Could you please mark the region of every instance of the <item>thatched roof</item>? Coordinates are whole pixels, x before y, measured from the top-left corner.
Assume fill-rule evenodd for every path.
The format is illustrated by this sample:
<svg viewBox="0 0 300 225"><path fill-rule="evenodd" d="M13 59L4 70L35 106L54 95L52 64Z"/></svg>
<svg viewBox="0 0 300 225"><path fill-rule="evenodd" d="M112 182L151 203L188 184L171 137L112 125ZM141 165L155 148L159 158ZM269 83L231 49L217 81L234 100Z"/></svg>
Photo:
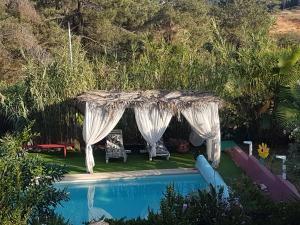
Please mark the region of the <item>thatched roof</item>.
<svg viewBox="0 0 300 225"><path fill-rule="evenodd" d="M99 90L97 91L92 91L86 92L76 97L76 101L80 104L86 102L91 103L96 106L107 107L116 107L122 105L128 108L132 108L138 106L145 106L155 104L162 108L169 108L175 112L179 112L183 109L195 105L200 106L204 106L211 102L215 102L219 104L220 108L223 102L217 97L208 92L190 91L163 91L153 90L141 91L125 92L107 91Z"/></svg>

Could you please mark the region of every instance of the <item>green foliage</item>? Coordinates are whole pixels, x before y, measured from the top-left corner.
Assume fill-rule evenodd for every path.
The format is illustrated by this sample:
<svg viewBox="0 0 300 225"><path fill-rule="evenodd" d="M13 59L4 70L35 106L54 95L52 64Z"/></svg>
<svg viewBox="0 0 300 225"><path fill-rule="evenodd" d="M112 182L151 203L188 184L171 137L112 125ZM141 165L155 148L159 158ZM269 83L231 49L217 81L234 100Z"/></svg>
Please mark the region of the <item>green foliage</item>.
<svg viewBox="0 0 300 225"><path fill-rule="evenodd" d="M172 186L167 187L165 195L161 201L160 208L160 212L149 211L148 219L116 220L108 220L109 224L114 225L146 225L150 224L165 225L171 224L188 225L210 224L219 225L241 224L250 225L257 225L270 224L283 225L287 224L296 225L300 218L300 207L299 202L279 203L275 203L261 193L259 189L252 184L250 180L245 178L235 183L233 188L234 192L225 202L222 198L222 190L218 194L211 186L209 191L198 191L185 197L177 193Z"/></svg>
<svg viewBox="0 0 300 225"><path fill-rule="evenodd" d="M267 6L266 1L240 0L221 0L213 7L212 12L218 26L222 27L221 34L225 36L228 41L238 47L249 47L249 41L256 36L266 36L272 22L272 18L267 10Z"/></svg>
<svg viewBox="0 0 300 225"><path fill-rule="evenodd" d="M299 133L297 129L299 122L299 92L297 84L300 68L299 59L299 51L292 51L289 47L297 44L281 44L268 35L274 19L269 12L265 1L247 0L225 0L212 3L202 0L168 0L164 1L130 0L91 0L87 1L71 0L10 0L0 2L0 110L1 126L12 123L14 130L21 131L33 118L36 122L32 129L39 132L43 141L67 141L81 133L79 129L78 113L69 101L80 93L94 88L111 90L160 89L176 90L180 89L210 91L223 98L226 103L221 115L223 133L229 138L248 135L253 139L265 139L268 134L273 141L276 134L282 136L277 124L278 118L283 128L292 133L294 139L299 140ZM1 179L1 222L23 224L31 217L33 223L60 223L62 218L53 218L52 222L45 222L44 214L53 214L47 207L52 201L31 179L39 176L44 184L43 188L51 193L56 193L51 187L53 180L59 178L62 170L47 165L38 159L30 159L23 151L22 144L25 139L33 138L29 129L16 136L4 136L1 148L1 172L17 185L14 190L11 182L5 182ZM263 216L270 216L275 225L285 218L293 217L297 209L284 205L271 205L265 201L257 202L246 201L245 205L255 205L261 210L267 210L263 215L250 206L244 211L232 201L229 215L222 201L214 201L217 193L201 193L185 198L169 189L161 205L161 214L151 213L152 223L161 223L198 224L202 222L192 220L199 217L203 223L234 224L241 220L246 223L249 216L259 223L267 222ZM71 64L67 33L67 23L71 24L73 61ZM289 154L293 159L295 174L299 172L297 164L298 156L295 149ZM127 222L121 220L117 223L146 224L150 222L140 219ZM37 201L43 212L40 212L30 199L32 195L39 196ZM183 202L192 204L184 212L180 209ZM13 193L11 199L3 195L5 188ZM280 210L286 215L280 218L273 215ZM207 209L204 202L208 202L209 208L218 208L215 212ZM278 103L278 117L274 119L274 111ZM23 171L30 181L23 182ZM58 194L54 202L64 198ZM258 196L253 192L249 198ZM2 202L5 197L5 206Z"/></svg>
<svg viewBox="0 0 300 225"><path fill-rule="evenodd" d="M168 186L166 190L166 192L160 203L160 208L161 214L157 214L153 212L150 212L149 217L149 221L154 223L161 224L171 225L172 224L180 224L181 217L182 219L184 215L183 206L185 204L185 200L184 197L179 194L175 191L174 186Z"/></svg>
<svg viewBox="0 0 300 225"><path fill-rule="evenodd" d="M294 129L300 129L300 85L297 84L291 87L282 87L281 90L279 97L279 102L280 100L277 110L277 116L279 121L280 121L282 126L289 132L296 130L295 131L296 138L298 136L297 134L297 130ZM300 141L299 136L298 139Z"/></svg>
<svg viewBox="0 0 300 225"><path fill-rule="evenodd" d="M14 130L18 130L22 129L27 122L29 112L24 98L27 89L23 82L18 83L14 85L9 85L5 82L0 82L0 92L2 95L2 99L0 103L0 109L1 115L5 117L9 120L14 122Z"/></svg>
<svg viewBox="0 0 300 225"><path fill-rule="evenodd" d="M126 224L131 225L137 224L141 225L146 224L169 225L178 224L182 225L215 224L247 224L248 219L240 206L235 199L233 199L227 202L222 199L222 190L218 194L211 185L209 191L200 191L200 190L185 197L179 194L175 191L173 186L168 186L165 194L160 203L160 212L156 212L150 211L149 214L148 219L137 219L125 221L123 220L108 220L109 224L116 225Z"/></svg>
<svg viewBox="0 0 300 225"><path fill-rule="evenodd" d="M36 218L32 219L31 224L34 225L39 225L43 224L52 225L72 225L65 221L65 219L60 215L55 214L50 217L46 218Z"/></svg>
<svg viewBox="0 0 300 225"><path fill-rule="evenodd" d="M32 133L32 128L33 124L32 122L29 126L25 127L25 128L21 133L17 133L14 135L9 135L9 134L3 137L3 139L0 139L1 144L0 149L0 155L3 156L15 156L24 155L24 145L25 145L38 135L37 133Z"/></svg>
<svg viewBox="0 0 300 225"><path fill-rule="evenodd" d="M281 87L278 97L278 104L276 112L276 117L282 128L289 134L289 138L294 142L290 144L288 153L287 158L287 171L289 175L289 179L299 188L300 186L299 182L300 166L299 162L300 156L300 94L300 90L299 77L291 80L289 84ZM300 58L300 47L288 55L281 59L279 63L280 69L286 73L290 73L297 65Z"/></svg>
<svg viewBox="0 0 300 225"><path fill-rule="evenodd" d="M66 44L61 48L57 49L55 52L55 60L49 64L45 65L37 64L33 62L29 63L25 71L27 76L25 81L28 89L27 96L28 100L32 103L32 109L40 110L44 110L46 106L61 102L82 92L88 90L93 89L95 84L92 68L85 57L85 53L82 49L80 44L76 38L73 42L73 60L71 64L70 59L70 55ZM67 43L66 39L64 43Z"/></svg>
<svg viewBox="0 0 300 225"><path fill-rule="evenodd" d="M281 87L279 92L278 99L279 103L277 109L277 120L281 123L282 127L292 134L292 138L296 139L298 143L300 140L299 130L300 128L300 91L299 76L298 78L293 79L286 85ZM285 57L280 60L279 65L280 69L285 72L287 71L289 72L293 69L300 58L300 47L294 51L290 55Z"/></svg>
<svg viewBox="0 0 300 225"><path fill-rule="evenodd" d="M164 41L146 40L143 45L143 52L139 53L134 49L132 59L129 63L124 64L117 62L110 65L104 60L98 62L96 68L99 75L98 80L98 89L105 89L133 90L140 89L168 89L172 90L177 89L193 89L212 90L220 86L215 86L217 82L221 83L222 81L221 77L212 74L208 80L207 74L210 72L209 63L205 57L201 56L187 44L169 44Z"/></svg>
<svg viewBox="0 0 300 225"><path fill-rule="evenodd" d="M245 213L250 219L250 224L263 225L267 223L279 225L283 225L288 224L294 225L298 224L300 217L300 205L299 201L285 202L279 202L275 203L267 196L263 195L261 191L257 186L253 186L252 182L248 177L244 177L240 181L233 185L234 195L237 196L242 206Z"/></svg>
<svg viewBox="0 0 300 225"><path fill-rule="evenodd" d="M291 80L297 80L300 68L299 63L284 60L291 52L289 45L281 45L268 34L274 18L269 12L265 1L247 0L224 0L213 4L203 0L172 0L164 1L128 0L124 1L98 0L81 1L71 0L46 1L42 0L27 1L11 0L12 4L1 4L0 32L4 34L0 39L0 78L6 82L0 85L0 92L2 96L1 114L17 121L14 125L18 129L23 128L30 119L36 120L35 129L41 133L42 141L67 141L78 136L75 112L69 100L84 91L93 89L120 90L153 89L164 89L175 90L180 89L210 91L223 98L227 103L222 114L222 126L227 138L237 138L239 133L252 139L261 139L270 138L280 133L273 112L280 86L287 86ZM71 66L67 32L68 22L71 26L73 54L73 62Z"/></svg>
<svg viewBox="0 0 300 225"><path fill-rule="evenodd" d="M0 224L7 225L20 224L29 224L35 221L46 221L50 218L55 218L54 209L60 201L66 200L67 196L64 190L57 190L53 185L55 181L59 181L66 171L63 167L52 164L48 164L36 157L31 157L27 155L23 147L32 137L31 128L27 127L22 133L13 136L9 135L6 136L1 140L0 151L0 208L1 212L0 217ZM36 222L32 224L42 224Z"/></svg>
<svg viewBox="0 0 300 225"><path fill-rule="evenodd" d="M280 69L284 71L288 70L297 63L297 62L300 58L300 48L299 48L295 50L287 57L283 58L280 59L279 64Z"/></svg>
<svg viewBox="0 0 300 225"><path fill-rule="evenodd" d="M289 147L287 164L287 173L289 181L290 181L295 185L299 192L300 190L300 149L299 138L300 136L298 132L298 142L290 144Z"/></svg>
<svg viewBox="0 0 300 225"><path fill-rule="evenodd" d="M217 64L216 69L217 73L222 74L226 74L223 89L218 93L226 100L228 104L222 117L224 126L229 131L235 129L237 133L250 133L250 137L241 137L244 138L250 138L255 140L259 135L261 139L265 137L263 134L270 133L270 137L274 135L274 126L276 129L276 124L273 119L274 103L279 90L280 85L288 84L293 79L297 77L297 70L290 71L288 75L282 72L278 72L277 67L277 61L280 56L286 54L285 50L278 50L273 42L257 39L252 42L253 48L242 48L236 49L226 43L218 42L222 46L217 48L214 53L225 57ZM218 50L222 49L221 55Z"/></svg>
<svg viewBox="0 0 300 225"><path fill-rule="evenodd" d="M164 198L161 200L160 213L156 214L149 214L149 222L153 224L192 224L238 224L245 223L247 219L243 212L241 207L237 203L236 201L232 201L226 202L222 197L223 190L218 193L214 189L211 185L209 191L199 191L191 194L185 198L174 191L174 187L168 187Z"/></svg>

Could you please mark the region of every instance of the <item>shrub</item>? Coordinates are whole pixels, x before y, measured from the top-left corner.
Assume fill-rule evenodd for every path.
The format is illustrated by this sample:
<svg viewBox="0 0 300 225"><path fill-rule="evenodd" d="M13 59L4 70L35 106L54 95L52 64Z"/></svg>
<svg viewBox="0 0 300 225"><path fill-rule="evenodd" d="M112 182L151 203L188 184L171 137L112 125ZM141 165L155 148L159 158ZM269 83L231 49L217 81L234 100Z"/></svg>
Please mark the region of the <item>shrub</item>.
<svg viewBox="0 0 300 225"><path fill-rule="evenodd" d="M167 187L165 195L161 201L160 208L160 212L156 212L150 211L147 219L140 218L128 220L112 220L114 219L107 220L110 225L148 225L152 224L161 225L171 225L175 224L182 225L238 225L242 224L249 225L257 225L270 224L283 225L287 224L296 225L300 219L300 202L275 203L261 193L259 189L253 185L249 179L244 178L233 186L233 192L227 200L222 199L222 189L218 194L211 185L209 191L199 191L192 193L185 197L177 193L172 186Z"/></svg>
<svg viewBox="0 0 300 225"><path fill-rule="evenodd" d="M149 211L148 220L139 218L126 221L124 220L107 220L112 225L145 225L143 224L170 225L176 224L185 225L216 224L220 225L225 224L243 224L247 223L248 219L242 208L234 198L230 199L228 202L222 199L222 189L218 194L211 185L209 191L199 191L192 193L186 197L183 196L175 191L173 186L168 186L165 195L161 201L160 206L160 212Z"/></svg>
<svg viewBox="0 0 300 225"><path fill-rule="evenodd" d="M22 132L13 136L11 135L7 135L1 140L0 151L0 224L7 225L11 225L16 224L20 225L24 224L42 224L40 223L51 224L46 221L61 221L61 224L65 224L62 219L56 216L54 210L57 205L60 201L67 200L67 196L64 190L57 190L54 186L54 182L60 180L65 172L64 167L58 166L53 164L49 164L36 157L29 156L24 150L23 145L32 137L29 127Z"/></svg>

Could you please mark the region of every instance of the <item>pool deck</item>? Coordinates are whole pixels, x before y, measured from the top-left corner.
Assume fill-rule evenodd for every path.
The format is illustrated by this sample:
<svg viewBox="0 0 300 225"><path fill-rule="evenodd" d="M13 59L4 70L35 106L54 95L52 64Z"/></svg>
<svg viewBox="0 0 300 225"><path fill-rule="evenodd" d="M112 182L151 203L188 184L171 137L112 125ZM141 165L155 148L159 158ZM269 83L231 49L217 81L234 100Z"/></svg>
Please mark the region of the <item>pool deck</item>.
<svg viewBox="0 0 300 225"><path fill-rule="evenodd" d="M89 174L75 174L65 175L62 181L60 182L76 182L93 181L105 179L129 178L135 177L146 176L170 175L180 174L197 173L199 171L195 168L179 168L177 169L163 169L147 170L131 171L109 172L105 172Z"/></svg>

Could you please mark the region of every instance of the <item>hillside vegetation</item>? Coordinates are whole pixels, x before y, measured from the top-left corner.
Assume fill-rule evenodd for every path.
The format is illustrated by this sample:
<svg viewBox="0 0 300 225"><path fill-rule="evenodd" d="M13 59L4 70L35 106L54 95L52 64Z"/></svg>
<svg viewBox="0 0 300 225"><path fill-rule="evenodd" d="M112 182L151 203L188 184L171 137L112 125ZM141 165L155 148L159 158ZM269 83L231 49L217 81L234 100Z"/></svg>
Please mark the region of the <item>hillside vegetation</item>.
<svg viewBox="0 0 300 225"><path fill-rule="evenodd" d="M31 121L35 119L35 125L33 129L41 133L40 137L43 142L65 141L75 137L80 138L82 117L74 108L70 100L83 91L94 89L121 90L150 89L185 89L210 91L223 98L226 102L225 108L221 113L224 138L249 138L270 141L287 141L274 115L277 103L277 96L281 86L290 86L299 79L299 62L282 69L280 62L289 56L299 44L297 40L288 36L275 37L268 35L275 20L269 6L264 1L246 0L226 0L213 4L203 0L152 0L54 0L1 0L0 5L0 64L1 132L21 129ZM70 25L72 38L72 61L69 47L68 24Z"/></svg>
<svg viewBox="0 0 300 225"><path fill-rule="evenodd" d="M68 143L81 142L83 147L82 132L83 116L75 106L74 97L87 90L98 89L126 91L152 89L210 91L224 100L224 106L220 114L222 140L231 139L235 141L252 140L254 148L261 142L267 143L270 148L269 161L273 162L276 154L287 155L287 178L300 188L300 69L299 15L297 10L279 11L283 8L299 5L299 0L151 0L0 0L0 224L8 225L69 224L60 216L55 214L54 208L68 197L66 191L56 189L54 184L66 173L65 168L48 163L35 156L30 156L24 147L32 143ZM233 194L225 203L221 197L223 193L209 192L199 192L186 198L177 194L170 187L161 202L161 210L157 213L150 213L149 219L110 221L110 224L244 224L299 224L299 203L274 203L264 197L247 181L238 179L237 187L232 187ZM118 125L123 131L125 144L131 139L136 145L142 139L136 125L133 113L126 112ZM174 117L167 131L174 138L185 139L191 129L183 119L179 124ZM76 153L83 159L83 153Z"/></svg>

